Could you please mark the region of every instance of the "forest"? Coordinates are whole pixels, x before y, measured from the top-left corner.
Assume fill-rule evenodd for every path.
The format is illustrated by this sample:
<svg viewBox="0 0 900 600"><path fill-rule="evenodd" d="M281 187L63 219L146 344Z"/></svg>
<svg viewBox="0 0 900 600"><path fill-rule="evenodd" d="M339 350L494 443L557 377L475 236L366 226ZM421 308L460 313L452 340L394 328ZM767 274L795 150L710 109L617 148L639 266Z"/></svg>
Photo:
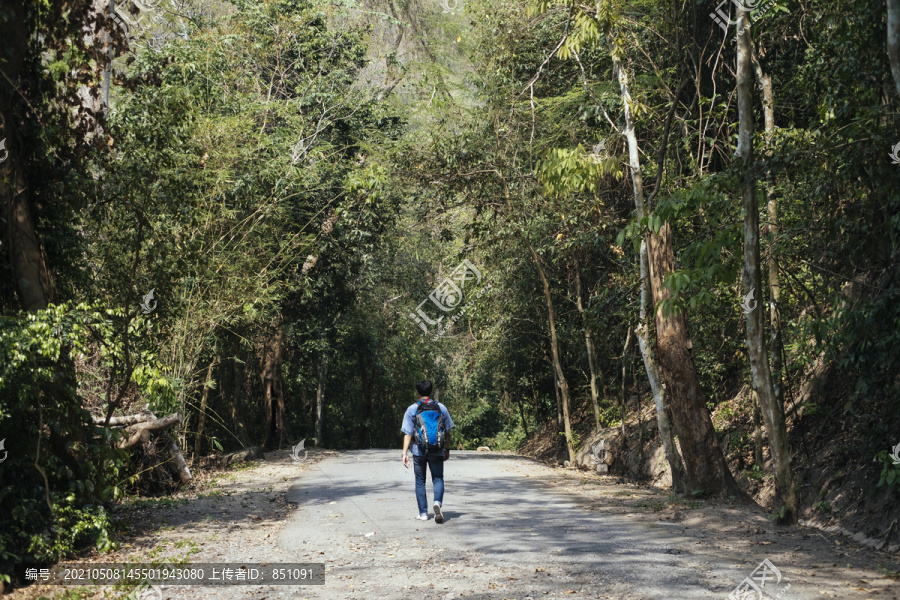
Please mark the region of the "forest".
<svg viewBox="0 0 900 600"><path fill-rule="evenodd" d="M519 452L563 469L595 470L598 442L606 440L610 475L647 483L664 470L664 486L682 497L762 505L777 525L790 528L802 520L844 525L897 551L900 527L900 0L752 0L672 2L633 0L0 0L0 582L15 586L14 564L56 561L117 548L116 512L122 504L190 488L197 470L233 452L289 450L303 440L308 451L401 448L400 422L420 379L429 379L456 422L452 449Z"/></svg>

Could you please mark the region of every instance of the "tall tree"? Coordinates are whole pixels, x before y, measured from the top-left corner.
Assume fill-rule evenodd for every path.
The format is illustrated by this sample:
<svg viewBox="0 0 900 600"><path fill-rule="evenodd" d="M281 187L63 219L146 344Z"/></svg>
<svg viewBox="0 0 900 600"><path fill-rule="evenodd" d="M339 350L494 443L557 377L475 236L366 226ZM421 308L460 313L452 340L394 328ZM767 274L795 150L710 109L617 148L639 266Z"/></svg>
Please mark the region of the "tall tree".
<svg viewBox="0 0 900 600"><path fill-rule="evenodd" d="M766 170L765 182L766 196L767 230L772 243L767 259L767 272L768 278L770 335L768 351L771 360L774 392L779 405L784 406L783 365L782 360L783 346L783 322L781 312L781 285L779 269L778 248L779 221L775 185L775 169L770 165ZM751 38L752 63L763 109L765 134L764 138L767 155L771 156L775 133L775 110L774 95L771 76L764 72Z"/></svg>
<svg viewBox="0 0 900 600"><path fill-rule="evenodd" d="M263 388L263 396L266 419L266 432L263 447L269 449L276 449L280 448L286 435L285 428L285 400L283 390L282 370L283 356L283 342L284 336L281 324L277 323L275 327L275 333L263 344L261 377Z"/></svg>
<svg viewBox="0 0 900 600"><path fill-rule="evenodd" d="M595 420L595 429L600 430L600 419L599 394L597 378L598 371L596 364L596 352L590 325L587 319L583 301L581 274L581 266L576 262L574 266L575 274L577 308L583 319L583 323L590 378L591 401Z"/></svg>
<svg viewBox="0 0 900 600"><path fill-rule="evenodd" d="M0 80L0 139L5 145L6 153L0 167L0 209L6 225L3 238L12 272L14 285L21 307L28 311L44 309L51 301L53 294L53 283L46 253L35 224L29 197L29 183L26 177L24 161L25 153L21 143L20 127L22 119L17 108L28 103L22 92L26 85L22 77L26 68L29 28L26 18L26 5L20 0L3 0L0 4L0 28L5 32L0 43L0 70L3 76Z"/></svg>
<svg viewBox="0 0 900 600"><path fill-rule="evenodd" d="M642 239L640 252L641 268L641 289L640 322L635 331L656 408L658 428L665 455L671 471L673 488L679 492L687 492L687 480L684 468L684 464L676 446L674 433L665 396L665 389L662 384L657 365L652 353L652 347L649 334L650 295L649 264L646 247L646 241Z"/></svg>
<svg viewBox="0 0 900 600"><path fill-rule="evenodd" d="M743 497L747 497L734 479L726 463L708 412L701 398L699 382L693 357L686 316L683 310L664 310L664 305L672 296L664 281L674 270L674 251L670 226L666 221L657 230L646 233L646 241L650 285L656 310L655 317L658 365L667 395L671 402L673 420L679 437L687 484L693 490L702 490L714 494L727 494ZM643 183L641 174L640 155L631 108L632 101L627 72L616 46L611 44L610 48L615 72L618 76L625 124L623 131L628 146L629 164L638 219L643 219L652 206L645 206ZM653 196L660 190L663 163L658 164L657 184ZM664 156L668 129L667 125L664 131L660 154ZM601 3L597 3L597 15L601 14ZM676 96L673 100L673 109L678 100Z"/></svg>
<svg viewBox="0 0 900 600"><path fill-rule="evenodd" d="M374 355L370 358L371 366L371 371L367 370L365 353L363 347L359 347L357 350L359 374L362 393L362 409L358 447L364 449L371 447L372 438L373 392L375 384L377 363ZM437 400L437 392L435 392L435 400Z"/></svg>
<svg viewBox="0 0 900 600"><path fill-rule="evenodd" d="M315 446L319 447L323 445L323 427L325 411L325 395L326 379L328 372L328 360L327 355L323 352L320 358L317 372L316 403L315 436Z"/></svg>
<svg viewBox="0 0 900 600"><path fill-rule="evenodd" d="M663 124L654 190L646 200L634 114L635 108L622 41L624 27L616 3L598 0L592 9L566 0L559 0L569 13L564 36L551 54L558 52L562 58L574 57L578 63L586 92L594 98L607 122L624 137L637 221L646 230L643 234L647 256L648 276L646 280L655 307L656 349L654 356L678 436L685 467L686 485L691 489L719 495L731 495L746 498L728 468L700 390L685 310L671 306L672 294L665 280L674 272L674 246L670 224L652 213L652 202L661 189L669 131L681 95L687 82L685 78L671 97L671 107ZM620 105L624 123L620 129L604 110L604 103L593 96L587 82L586 70L578 53L602 50L610 58L613 77L617 79ZM645 367L651 366L649 336L639 332L645 344L640 344L645 356ZM550 3L542 3L538 10L546 10ZM648 377L656 375L651 367ZM573 23L575 31L568 33Z"/></svg>
<svg viewBox="0 0 900 600"><path fill-rule="evenodd" d="M563 371L556 325L556 316L548 279L540 259L529 242L523 237L540 278L547 307L550 333L551 355L560 397L566 445L571 466L575 464L575 452L570 413L570 396L568 382Z"/></svg>
<svg viewBox="0 0 900 600"><path fill-rule="evenodd" d="M575 465L575 451L570 414L570 395L568 382L563 369L556 323L556 315L549 281L540 257L526 235L516 222L511 223L528 252L534 266L539 276L548 313L551 356L561 408L565 437L566 447L570 464ZM515 214L511 201L506 178L501 171L496 171L500 177L506 202L508 219L513 220Z"/></svg>
<svg viewBox="0 0 900 600"><path fill-rule="evenodd" d="M900 0L886 0L887 8L887 47L891 71L898 96L900 96Z"/></svg>
<svg viewBox="0 0 900 600"><path fill-rule="evenodd" d="M738 143L736 154L741 160L743 170L741 191L743 202L744 223L743 227L744 239L742 277L743 284L749 295L762 290L759 238L759 211L753 145L754 123L752 88L753 75L749 12L742 7L738 11L737 35L736 81L739 118ZM798 502L791 464L791 454L783 410L775 392L764 332L764 312L759 301L746 316L746 337L753 389L757 392L769 437L771 454L774 465L777 501L782 505L781 518L788 523L795 523L798 518Z"/></svg>

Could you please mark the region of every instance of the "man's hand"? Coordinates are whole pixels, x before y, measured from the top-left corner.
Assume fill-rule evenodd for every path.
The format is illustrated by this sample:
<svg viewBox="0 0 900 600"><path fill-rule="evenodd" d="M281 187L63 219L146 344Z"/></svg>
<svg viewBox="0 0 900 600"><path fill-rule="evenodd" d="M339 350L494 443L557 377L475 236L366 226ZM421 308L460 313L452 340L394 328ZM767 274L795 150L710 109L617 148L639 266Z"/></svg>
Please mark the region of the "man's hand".
<svg viewBox="0 0 900 600"><path fill-rule="evenodd" d="M444 452L444 456L443 460L446 461L450 458L450 451L449 449L445 449Z"/></svg>
<svg viewBox="0 0 900 600"><path fill-rule="evenodd" d="M405 434L404 439L402 450L402 458L404 467L408 469L409 467L409 459L407 453L410 447L412 440L412 436L408 434Z"/></svg>

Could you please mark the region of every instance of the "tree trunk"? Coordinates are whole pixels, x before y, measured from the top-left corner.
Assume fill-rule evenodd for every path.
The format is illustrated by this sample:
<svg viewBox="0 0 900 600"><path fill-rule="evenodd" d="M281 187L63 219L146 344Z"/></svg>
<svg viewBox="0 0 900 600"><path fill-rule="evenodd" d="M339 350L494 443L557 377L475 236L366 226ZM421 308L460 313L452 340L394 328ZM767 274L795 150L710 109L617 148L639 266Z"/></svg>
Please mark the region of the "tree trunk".
<svg viewBox="0 0 900 600"><path fill-rule="evenodd" d="M738 486L727 466L707 409L699 394L699 384L692 355L685 314L664 315L659 308L655 316L657 335L657 356L660 375L670 399L673 420L680 442L688 487L718 495L733 495L746 499L750 499ZM653 304L657 306L670 295L662 282L674 268L674 253L668 222L655 234L647 234L647 248ZM614 70L618 74L626 126L623 133L628 144L630 168L638 217L643 219L645 211L639 152L630 105L631 101L627 74L613 47Z"/></svg>
<svg viewBox="0 0 900 600"><path fill-rule="evenodd" d="M27 311L45 310L51 301L52 285L46 256L35 227L28 201L26 184L19 159L14 153L18 153L18 146L7 137L7 145L10 155L4 168L0 169L0 192L7 207L6 215L7 221L6 238L9 250L9 257L17 292L22 308ZM5 135L11 128L4 128L0 135Z"/></svg>
<svg viewBox="0 0 900 600"><path fill-rule="evenodd" d="M4 241L6 245L16 291L22 308L27 311L45 309L51 300L52 282L45 254L35 227L28 198L28 186L23 167L23 151L19 144L16 111L19 79L27 53L27 29L25 17L25 2L7 2L0 3L0 28L3 32L3 78L0 82L0 141L5 141L5 150L1 150L3 161L0 166L0 215L5 221Z"/></svg>
<svg viewBox="0 0 900 600"><path fill-rule="evenodd" d="M325 380L327 373L328 364L327 357L322 355L318 369L317 386L317 401L315 431L315 446L318 447L322 445L323 417L324 417L324 392Z"/></svg>
<svg viewBox="0 0 900 600"><path fill-rule="evenodd" d="M900 96L900 0L887 0L887 42L888 52L891 70L897 92Z"/></svg>
<svg viewBox="0 0 900 600"><path fill-rule="evenodd" d="M213 370L219 360L215 357L210 364L207 371L205 383L201 395L201 403L198 418L198 423L197 430L194 441L194 458L201 456L201 442L204 432L208 402L209 391L212 385L213 379Z"/></svg>
<svg viewBox="0 0 900 600"><path fill-rule="evenodd" d="M526 419L523 408L523 404L520 394L513 394L516 398L516 403L517 407L520 417L523 429L526 439L530 436L529 432ZM508 391L504 391L508 398L509 394Z"/></svg>
<svg viewBox="0 0 900 600"><path fill-rule="evenodd" d="M363 397L363 421L359 439L358 448L365 449L371 446L371 421L373 406L373 392L375 376L375 361L373 356L371 371L371 375L367 374L365 364L365 358L361 349L358 353L358 361ZM437 398L435 394L435 402Z"/></svg>
<svg viewBox="0 0 900 600"><path fill-rule="evenodd" d="M103 135L104 131L100 121L101 117L106 114L106 106L104 102L108 101L109 77L111 70L111 63L114 56L111 41L110 31L99 27L99 18L108 18L113 10L112 0L91 0L91 6L86 12L82 30L85 40L90 40L91 46L98 49L106 45L108 46L106 63L101 87L103 98L97 87L86 83L79 85L77 94L81 102L81 108L75 118L74 127L85 130L85 140L90 140Z"/></svg>
<svg viewBox="0 0 900 600"><path fill-rule="evenodd" d="M742 275L744 287L748 292L762 289L759 241L759 214L752 142L754 127L752 97L751 49L749 35L749 13L739 7L737 31L737 88L739 123L737 155L742 161L744 170L742 188L744 215L744 241ZM746 315L746 337L751 374L751 386L758 393L763 416L769 436L770 451L775 469L776 503L782 505L781 521L794 524L797 519L797 496L791 468L791 457L783 410L776 397L769 365L768 353L764 338L764 312L758 302L752 311Z"/></svg>
<svg viewBox="0 0 900 600"><path fill-rule="evenodd" d="M782 365L783 331L780 309L780 278L777 254L774 247L776 243L779 229L775 189L775 178L773 168L768 168L766 172L766 186L768 229L774 243L769 253L767 264L768 274L769 304L771 333L769 343L769 354L772 366L773 385L776 397L780 405L784 405ZM774 96L771 77L764 73L751 40L749 40L752 62L758 87L762 95L762 103L764 118L766 147L770 148L774 138L775 123Z"/></svg>
<svg viewBox="0 0 900 600"><path fill-rule="evenodd" d="M674 270L674 253L669 225L665 223L657 234L649 234L648 259L653 300L657 308L655 318L660 373L672 408L672 415L684 460L687 483L691 490L703 490L708 493L748 498L735 481L727 465L707 409L700 395L700 388L692 353L686 315L682 312L665 315L660 304L671 297L664 283L665 277Z"/></svg>
<svg viewBox="0 0 900 600"><path fill-rule="evenodd" d="M562 407L562 414L570 466L575 464L575 451L573 441L569 411L569 391L567 381L562 370L555 321L555 313L549 284L538 255L523 236L541 280L549 317L549 324L551 336L551 346L552 360Z"/></svg>
<svg viewBox="0 0 900 600"><path fill-rule="evenodd" d="M285 434L284 427L284 418L285 406L281 373L282 361L283 331L279 325L275 331L274 336L265 344L263 370L261 376L263 385L266 414L266 434L263 447L267 449L280 448Z"/></svg>
<svg viewBox="0 0 900 600"><path fill-rule="evenodd" d="M517 403L521 421L526 440L531 436L528 429L527 420L523 408L524 402L520 400Z"/></svg>
<svg viewBox="0 0 900 600"><path fill-rule="evenodd" d="M780 406L784 406L782 350L783 346L783 330L780 309L780 278L777 254L775 246L779 229L775 190L775 175L771 167L766 170L766 185L768 228L773 242L767 259L769 299L769 312L771 332L769 342L769 355L771 360L774 394ZM754 52L753 64L757 82L762 94L766 144L769 148L774 139L775 122L774 117L774 96L771 77L764 73L758 59Z"/></svg>
<svg viewBox="0 0 900 600"><path fill-rule="evenodd" d="M599 432L600 426L600 419L599 396L596 372L597 373L594 343L583 304L582 289L580 270L580 265L576 262L575 267L576 297L578 310L582 317L585 335L585 340L590 373L591 400L595 419L595 430Z"/></svg>
<svg viewBox="0 0 900 600"><path fill-rule="evenodd" d="M557 414L557 430L561 424L563 420L562 411L562 404L559 391L559 386L557 373L551 359L550 363L553 374L554 386L556 402Z"/></svg>
<svg viewBox="0 0 900 600"><path fill-rule="evenodd" d="M110 103L110 90L112 75L112 65L115 55L114 49L110 41L111 36L109 31L106 32L106 39L109 44L107 51L107 61L103 71L102 94L102 98L104 114L108 114ZM107 7L107 15L111 20L115 14L115 0L109 0Z"/></svg>
<svg viewBox="0 0 900 600"><path fill-rule="evenodd" d="M220 394L230 407L230 414L236 437L244 448L251 446L251 440L246 428L241 403L241 395L243 387L243 370L240 362L233 356L227 362L223 361L220 365L220 375L219 379L222 383Z"/></svg>
<svg viewBox="0 0 900 600"><path fill-rule="evenodd" d="M761 417L758 395L756 391L751 389L754 432L754 460L760 471L764 471L765 467L763 453L763 443Z"/></svg>
<svg viewBox="0 0 900 600"><path fill-rule="evenodd" d="M685 471L682 459L677 449L674 435L665 400L665 392L661 382L656 364L651 352L651 345L647 323L647 315L649 311L650 296L649 283L649 269L646 246L646 241L641 242L641 286L640 325L634 329L650 384L656 408L659 432L665 455L672 474L672 484L676 492L683 493L687 492Z"/></svg>
<svg viewBox="0 0 900 600"><path fill-rule="evenodd" d="M569 457L569 464L575 466L575 453L569 415L569 392L567 383L562 369L555 323L555 316L549 284L539 258L525 235L514 222L513 226L523 243L529 251L542 282L544 294L548 310L551 339L551 345L553 364L557 387L558 399L562 409L562 417L565 428L566 444ZM510 220L514 213L510 199L509 189L506 180L501 171L496 171L501 180Z"/></svg>
<svg viewBox="0 0 900 600"><path fill-rule="evenodd" d="M626 423L627 419L626 396L626 389L628 358L628 354L631 344L632 335L630 330L627 330L625 344L622 356L623 361L622 366L622 382L620 392L620 405L621 421L620 428L624 442L627 444L627 439Z"/></svg>
<svg viewBox="0 0 900 600"><path fill-rule="evenodd" d="M45 309L51 302L53 287L46 255L35 226L28 198L28 185L24 175L21 149L18 144L13 123L14 116L11 110L4 110L0 115L0 140L5 140L6 159L0 166L0 198L6 222L4 236L16 291L23 311L33 311Z"/></svg>

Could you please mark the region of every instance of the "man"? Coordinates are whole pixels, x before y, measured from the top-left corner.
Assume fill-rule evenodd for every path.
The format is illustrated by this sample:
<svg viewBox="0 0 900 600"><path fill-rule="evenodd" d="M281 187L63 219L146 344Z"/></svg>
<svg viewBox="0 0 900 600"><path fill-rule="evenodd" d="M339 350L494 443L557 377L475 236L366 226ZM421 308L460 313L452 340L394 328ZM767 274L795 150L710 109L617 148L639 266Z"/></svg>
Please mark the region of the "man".
<svg viewBox="0 0 900 600"><path fill-rule="evenodd" d="M415 387L420 399L409 407L404 416L401 431L405 434L403 443L402 458L404 467L409 468L408 451L412 443L412 448L418 509L418 520L428 521L426 485L426 467L431 470L434 498L433 509L436 523L440 524L445 521L441 510L444 490L443 463L449 459L449 430L453 428L454 424L445 406L431 399L432 385L430 381L424 380L417 383ZM417 414L421 405L435 403L443 419L445 437L442 449L427 453L420 448L418 443L412 442L417 428Z"/></svg>

